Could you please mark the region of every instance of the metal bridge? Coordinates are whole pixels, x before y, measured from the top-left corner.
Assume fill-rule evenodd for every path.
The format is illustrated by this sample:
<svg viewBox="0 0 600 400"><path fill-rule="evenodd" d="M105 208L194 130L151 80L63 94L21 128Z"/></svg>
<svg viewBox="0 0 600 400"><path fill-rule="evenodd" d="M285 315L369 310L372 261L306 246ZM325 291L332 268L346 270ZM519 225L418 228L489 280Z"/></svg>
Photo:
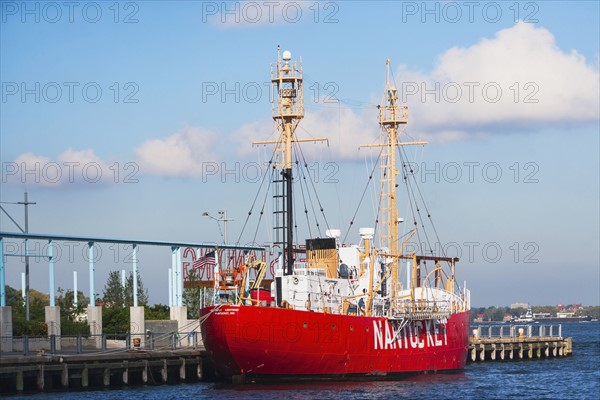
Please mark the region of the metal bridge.
<svg viewBox="0 0 600 400"><path fill-rule="evenodd" d="M137 277L138 269L137 248L141 245L170 247L172 255L172 266L169 278L169 306L183 306L183 273L181 253L180 248L209 249L215 249L251 251L266 251L263 247L227 245L218 245L214 243L204 243L182 242L139 240L116 238L97 237L83 236L71 236L48 234L37 234L0 231L0 307L6 306L6 281L5 277L6 265L5 256L31 256L47 258L48 262L50 306L55 306L55 298L56 292L54 279L55 275L55 265L54 242L58 241L87 243L88 247L89 269L89 305L94 306L96 302L94 288L95 284L94 251L94 243L106 243L132 245L132 263L134 307L138 307L137 286ZM5 238L21 239L25 241L25 254L5 254ZM31 240L48 241L47 255L30 255L28 249L28 243Z"/></svg>

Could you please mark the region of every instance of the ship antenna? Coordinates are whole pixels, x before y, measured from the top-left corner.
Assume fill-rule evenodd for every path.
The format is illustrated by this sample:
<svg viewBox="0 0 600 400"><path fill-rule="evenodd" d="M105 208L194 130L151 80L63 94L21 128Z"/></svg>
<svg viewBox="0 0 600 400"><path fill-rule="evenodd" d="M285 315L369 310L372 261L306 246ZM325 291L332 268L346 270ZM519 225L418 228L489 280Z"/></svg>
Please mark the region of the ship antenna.
<svg viewBox="0 0 600 400"><path fill-rule="evenodd" d="M386 90L389 86L389 78L390 74L389 69L390 61L388 57L386 60Z"/></svg>

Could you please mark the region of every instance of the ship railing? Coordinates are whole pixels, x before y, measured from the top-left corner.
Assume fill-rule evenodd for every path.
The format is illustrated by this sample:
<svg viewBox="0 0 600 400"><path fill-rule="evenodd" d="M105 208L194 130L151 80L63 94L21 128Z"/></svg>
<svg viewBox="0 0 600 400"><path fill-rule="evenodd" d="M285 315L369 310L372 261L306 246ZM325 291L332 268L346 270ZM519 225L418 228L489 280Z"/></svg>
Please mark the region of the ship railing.
<svg viewBox="0 0 600 400"><path fill-rule="evenodd" d="M450 317L452 313L452 305L450 301L446 301L414 300L416 301L403 299L401 300L392 301L388 314L388 319L430 320L428 319L446 319Z"/></svg>
<svg viewBox="0 0 600 400"><path fill-rule="evenodd" d="M479 325L474 327L473 334L480 338L499 338L550 337L562 338L562 325L546 324L516 325L509 324L499 324L495 325Z"/></svg>
<svg viewBox="0 0 600 400"><path fill-rule="evenodd" d="M306 267L306 263L300 267L295 267L294 269L294 273L295 275L308 276L325 276L326 274L324 269L322 268L308 268Z"/></svg>

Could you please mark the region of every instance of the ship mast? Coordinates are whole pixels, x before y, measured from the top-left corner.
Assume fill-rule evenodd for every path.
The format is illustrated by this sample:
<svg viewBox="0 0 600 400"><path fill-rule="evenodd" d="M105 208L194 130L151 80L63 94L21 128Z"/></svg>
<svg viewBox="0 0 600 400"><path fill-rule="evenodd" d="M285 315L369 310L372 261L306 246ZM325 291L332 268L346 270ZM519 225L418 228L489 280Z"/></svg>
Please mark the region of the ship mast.
<svg viewBox="0 0 600 400"><path fill-rule="evenodd" d="M386 135L385 143L364 145L360 147L383 147L380 166L380 179L382 184L381 201L380 240L381 247L387 248L389 253L381 255L391 259L391 297L395 299L398 289L399 276L398 269L399 258L401 257L398 240L398 228L399 222L397 206L397 188L396 179L398 172L396 165L396 151L398 146L413 145L423 145L428 143L423 141L409 142L398 142L398 130L400 126L408 124L408 106L398 104L398 91L390 81L390 60L386 59L386 85L382 103L378 106L379 114L379 124Z"/></svg>
<svg viewBox="0 0 600 400"><path fill-rule="evenodd" d="M285 275L292 275L294 259L293 252L293 201L292 144L300 142L320 142L328 140L324 138L300 139L294 137L295 131L300 121L304 116L303 76L301 61L291 61L291 54L288 50L281 53L278 46L278 59L276 64L272 65L271 72L272 104L272 117L280 133L280 137L276 140L254 141L252 145L265 144L276 144L276 151L282 152L278 161L273 166L281 169L282 182L282 211L284 215L284 226L280 227L283 231L286 266L284 271Z"/></svg>

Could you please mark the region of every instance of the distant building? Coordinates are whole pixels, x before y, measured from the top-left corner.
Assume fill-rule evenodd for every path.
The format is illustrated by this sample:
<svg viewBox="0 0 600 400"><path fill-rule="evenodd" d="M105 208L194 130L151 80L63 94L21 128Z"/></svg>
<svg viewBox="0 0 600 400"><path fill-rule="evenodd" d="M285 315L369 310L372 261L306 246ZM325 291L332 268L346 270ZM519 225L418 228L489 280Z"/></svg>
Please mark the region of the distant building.
<svg viewBox="0 0 600 400"><path fill-rule="evenodd" d="M527 303L514 303L510 305L510 309L519 309L517 308L527 309L529 308L529 304Z"/></svg>
<svg viewBox="0 0 600 400"><path fill-rule="evenodd" d="M477 318L476 316L473 321L476 322L483 322L484 320L484 314L477 314Z"/></svg>
<svg viewBox="0 0 600 400"><path fill-rule="evenodd" d="M558 312L557 315L558 318L569 318L574 316L574 312Z"/></svg>
<svg viewBox="0 0 600 400"><path fill-rule="evenodd" d="M509 313L505 313L503 318L503 322L508 322L512 320L512 315Z"/></svg>

